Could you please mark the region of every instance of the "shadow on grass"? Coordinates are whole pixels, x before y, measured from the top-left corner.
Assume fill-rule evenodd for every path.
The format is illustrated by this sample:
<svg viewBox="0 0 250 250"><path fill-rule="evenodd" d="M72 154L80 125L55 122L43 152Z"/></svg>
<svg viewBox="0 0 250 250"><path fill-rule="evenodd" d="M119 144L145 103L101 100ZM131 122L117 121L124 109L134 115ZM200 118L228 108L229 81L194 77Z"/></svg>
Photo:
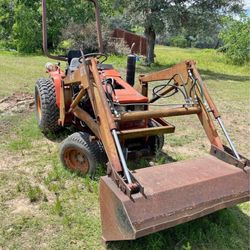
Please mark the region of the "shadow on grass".
<svg viewBox="0 0 250 250"><path fill-rule="evenodd" d="M160 71L171 67L175 65L176 64L164 64L164 65L157 63L155 63L150 66L142 65L144 64L137 65L137 69L136 69L138 73L142 74L146 74L151 73L156 71Z"/></svg>
<svg viewBox="0 0 250 250"><path fill-rule="evenodd" d="M215 72L208 70L199 69L199 66L198 68L200 74L205 76L207 80L211 79L212 80L228 80L242 82L249 81L250 79L250 77L248 76L236 75L232 75ZM163 65L156 63L150 66L146 66L140 65L137 67L137 71L141 74L145 74L163 70L171 67L175 65L176 64L167 64Z"/></svg>
<svg viewBox="0 0 250 250"><path fill-rule="evenodd" d="M134 170L148 167L156 165L166 164L167 163L176 162L177 160L173 158L173 157L162 151L160 151L155 154L157 155L150 155L150 154L142 156L138 156L132 155L128 157L128 161L127 162L130 170Z"/></svg>
<svg viewBox="0 0 250 250"><path fill-rule="evenodd" d="M248 249L249 245L248 244L249 240L248 231L249 217L242 212L238 207L232 207L234 208L225 209L196 220L156 233L144 237L133 241L125 241L111 242L107 244L106 248L110 250L127 249L136 250L153 249L151 250L174 249Z"/></svg>
<svg viewBox="0 0 250 250"><path fill-rule="evenodd" d="M237 81L241 82L248 81L250 80L250 77L248 76L241 76L231 75L215 72L208 70L199 70L201 74L201 75L205 75L206 79L217 80L226 80Z"/></svg>
<svg viewBox="0 0 250 250"><path fill-rule="evenodd" d="M52 132L48 133L44 133L44 136L49 140L53 142L54 142L60 143L61 142L70 135L75 132L77 131L72 127L68 127L66 128L61 128L58 132L50 133Z"/></svg>

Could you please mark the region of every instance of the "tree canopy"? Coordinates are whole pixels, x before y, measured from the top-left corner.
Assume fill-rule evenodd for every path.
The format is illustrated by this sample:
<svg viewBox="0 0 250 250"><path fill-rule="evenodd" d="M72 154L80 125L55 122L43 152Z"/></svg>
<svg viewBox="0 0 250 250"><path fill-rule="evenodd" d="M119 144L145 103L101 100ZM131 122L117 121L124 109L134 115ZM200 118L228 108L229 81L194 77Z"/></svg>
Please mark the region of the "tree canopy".
<svg viewBox="0 0 250 250"><path fill-rule="evenodd" d="M234 15L241 13L243 9L243 5L242 1L234 0L211 0L207 1L199 0L150 0L144 1L136 0L132 1L124 0L116 0L125 6L125 15L129 15L130 22L141 25L144 29L144 33L147 38L149 43L148 48L148 54L147 59L149 64L154 62L154 47L156 40L156 35L167 31L174 35L182 35L188 38L193 38L194 40L198 37L210 37L212 34L218 36L220 26L222 22L222 17Z"/></svg>
<svg viewBox="0 0 250 250"><path fill-rule="evenodd" d="M228 59L235 64L242 64L246 62L249 62L250 58L250 18L245 17L244 15L241 19L237 20L230 18L225 18L224 21L224 26L220 33L220 38L224 41L224 45L222 48L225 52Z"/></svg>
<svg viewBox="0 0 250 250"><path fill-rule="evenodd" d="M148 64L154 62L154 49L156 41L158 41L175 46L185 47L189 46L204 47L212 47L217 48L223 40L227 45L229 42L226 33L220 31L227 29L233 29L237 30L236 26L239 25L242 20L235 21L235 25L226 25L223 21L227 16L230 20L234 20L237 15L243 13L243 4L242 0L149 0L142 1L138 0L100 0L102 23L107 26L114 27L121 26L127 30L142 30L148 41L148 51L147 60ZM42 49L41 18L41 0L0 0L0 47L14 48L21 52L29 53L38 51ZM63 34L65 30L69 31L71 23L75 27L82 25L83 27L94 20L94 15L93 6L89 1L77 0L47 0L48 22L48 43L49 49L53 50L58 49L58 46L64 37ZM246 30L240 28L241 33ZM239 49L236 45L235 49ZM226 53L230 53L228 49Z"/></svg>

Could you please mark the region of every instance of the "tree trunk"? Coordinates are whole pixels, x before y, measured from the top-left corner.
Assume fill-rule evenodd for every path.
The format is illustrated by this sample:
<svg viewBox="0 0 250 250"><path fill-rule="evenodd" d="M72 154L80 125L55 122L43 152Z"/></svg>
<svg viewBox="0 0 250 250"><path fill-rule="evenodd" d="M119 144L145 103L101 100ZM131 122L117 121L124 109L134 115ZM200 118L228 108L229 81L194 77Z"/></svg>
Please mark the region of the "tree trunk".
<svg viewBox="0 0 250 250"><path fill-rule="evenodd" d="M145 28L145 35L147 39L148 43L147 48L147 55L146 62L149 66L152 63L154 63L154 59L155 55L154 52L156 36L154 29L151 25L150 27Z"/></svg>

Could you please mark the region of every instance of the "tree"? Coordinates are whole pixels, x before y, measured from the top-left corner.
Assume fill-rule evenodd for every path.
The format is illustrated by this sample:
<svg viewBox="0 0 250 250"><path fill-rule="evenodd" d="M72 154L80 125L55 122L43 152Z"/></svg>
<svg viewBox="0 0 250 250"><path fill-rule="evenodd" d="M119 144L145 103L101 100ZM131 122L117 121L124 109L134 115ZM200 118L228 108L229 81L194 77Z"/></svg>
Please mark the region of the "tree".
<svg viewBox="0 0 250 250"><path fill-rule="evenodd" d="M33 8L36 6L30 6L22 4L19 4L15 9L15 22L13 26L14 36L15 41L17 48L18 51L28 53L32 53L36 52L39 47L41 47L41 40L42 42L40 31L41 33L41 22L39 22L40 17L38 12L36 8Z"/></svg>
<svg viewBox="0 0 250 250"><path fill-rule="evenodd" d="M224 43L224 47L221 49L226 52L225 53L228 59L235 64L243 64L249 61L250 59L249 54L250 56L250 42L249 44L250 38L250 18L245 16L240 19L241 20L237 20L230 18L226 18L224 23L224 27L221 32L220 36Z"/></svg>
<svg viewBox="0 0 250 250"><path fill-rule="evenodd" d="M226 14L233 13L239 13L242 9L242 1L234 0L211 0L207 1L201 0L149 0L145 1L135 0L131 1L125 0L116 0L126 5L126 9L130 16L130 20L134 23L142 25L144 28L145 35L148 41L148 49L147 62L149 64L154 62L154 48L157 34L168 29L179 35L181 29L185 28L190 34L197 34L197 30L202 31L207 31L205 30L213 31L215 26L217 25L220 18Z"/></svg>
<svg viewBox="0 0 250 250"><path fill-rule="evenodd" d="M42 21L41 14L41 0L0 0L0 36L2 45L13 41L13 44L19 51L29 53L42 49L42 34L41 25ZM87 1L79 0L47 0L48 31L48 45L49 49L56 49L59 43L60 37L64 27L66 27L71 22L75 22L84 25L88 22L94 19L93 4ZM107 7L108 0L105 0Z"/></svg>
<svg viewBox="0 0 250 250"><path fill-rule="evenodd" d="M15 3L14 1L4 0L0 0L0 40L3 46L7 45L8 47L8 43L9 43L13 42L12 29L14 22L14 11Z"/></svg>

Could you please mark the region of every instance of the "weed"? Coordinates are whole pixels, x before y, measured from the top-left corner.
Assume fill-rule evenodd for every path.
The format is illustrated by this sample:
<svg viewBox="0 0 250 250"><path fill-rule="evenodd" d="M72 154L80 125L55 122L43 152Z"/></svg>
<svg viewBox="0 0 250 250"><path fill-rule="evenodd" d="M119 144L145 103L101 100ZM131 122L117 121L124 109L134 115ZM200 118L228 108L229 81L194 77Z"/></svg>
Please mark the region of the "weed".
<svg viewBox="0 0 250 250"><path fill-rule="evenodd" d="M59 194L56 194L56 198L54 206L54 211L57 215L62 216L63 214L63 208L61 200L59 198Z"/></svg>
<svg viewBox="0 0 250 250"><path fill-rule="evenodd" d="M89 176L85 176L83 180L84 184L84 186L88 191L89 192L94 193L98 193L98 186L97 186L95 181L92 180Z"/></svg>
<svg viewBox="0 0 250 250"><path fill-rule="evenodd" d="M29 186L28 190L27 191L27 195L31 203L32 202L36 202L42 199L43 196L44 198L43 193L39 186L33 186L35 187Z"/></svg>
<svg viewBox="0 0 250 250"><path fill-rule="evenodd" d="M192 248L190 242L187 242L185 246L184 244L182 247L182 250L192 250Z"/></svg>

